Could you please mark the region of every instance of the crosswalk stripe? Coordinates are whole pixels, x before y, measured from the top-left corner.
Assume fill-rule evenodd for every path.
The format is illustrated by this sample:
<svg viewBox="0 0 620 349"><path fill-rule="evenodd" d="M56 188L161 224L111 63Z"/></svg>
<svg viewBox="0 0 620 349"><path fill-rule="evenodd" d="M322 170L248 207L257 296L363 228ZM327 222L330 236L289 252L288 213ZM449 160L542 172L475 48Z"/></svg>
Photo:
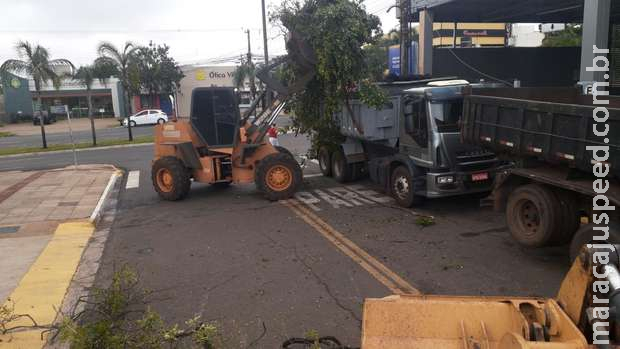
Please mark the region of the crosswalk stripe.
<svg viewBox="0 0 620 349"><path fill-rule="evenodd" d="M126 186L126 189L130 189L137 188L139 187L140 171L138 170L134 170L136 171L130 171L128 175Z"/></svg>

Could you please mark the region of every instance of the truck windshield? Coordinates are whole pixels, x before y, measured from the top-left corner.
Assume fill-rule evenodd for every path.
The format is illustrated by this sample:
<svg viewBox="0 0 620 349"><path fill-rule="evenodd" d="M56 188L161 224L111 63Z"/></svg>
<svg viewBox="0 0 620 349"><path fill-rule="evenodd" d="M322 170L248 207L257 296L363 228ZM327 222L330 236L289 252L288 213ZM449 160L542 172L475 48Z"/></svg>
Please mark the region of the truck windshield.
<svg viewBox="0 0 620 349"><path fill-rule="evenodd" d="M434 120L437 130L437 132L444 133L459 132L459 122L462 116L463 100L455 100L453 101L431 102L430 105L430 109L431 115Z"/></svg>

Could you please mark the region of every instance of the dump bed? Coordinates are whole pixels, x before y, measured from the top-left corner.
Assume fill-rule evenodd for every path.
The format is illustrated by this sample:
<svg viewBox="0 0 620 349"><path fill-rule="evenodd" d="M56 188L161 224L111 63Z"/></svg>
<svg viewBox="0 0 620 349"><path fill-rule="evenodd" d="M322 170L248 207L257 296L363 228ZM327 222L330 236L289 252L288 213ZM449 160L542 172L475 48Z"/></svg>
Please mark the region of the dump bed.
<svg viewBox="0 0 620 349"><path fill-rule="evenodd" d="M608 144L604 143L603 139L593 134L593 114L595 107L592 102L592 96L581 96L578 89L568 88L529 88L517 89L507 88L505 89L476 89L466 96L464 105L462 131L463 141L485 147L499 154L504 154L516 158L535 158L553 164L561 164L588 172L592 172L592 151L586 151L586 147L592 145L610 146L610 162L613 176L620 177L620 98L603 96L598 99L610 100L610 104L606 106L610 114L607 124L609 125ZM601 124L597 128L603 132L605 126Z"/></svg>

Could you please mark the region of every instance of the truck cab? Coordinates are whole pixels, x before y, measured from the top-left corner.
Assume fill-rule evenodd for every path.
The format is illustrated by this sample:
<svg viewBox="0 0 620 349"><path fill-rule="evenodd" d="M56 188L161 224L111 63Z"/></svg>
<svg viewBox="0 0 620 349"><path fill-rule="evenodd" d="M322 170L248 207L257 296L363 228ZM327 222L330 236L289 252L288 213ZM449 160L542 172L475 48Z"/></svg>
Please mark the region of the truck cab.
<svg viewBox="0 0 620 349"><path fill-rule="evenodd" d="M365 172L395 198L401 206L408 207L418 204L425 198L436 198L471 194L482 195L491 191L497 169L500 163L494 154L477 146L461 143L460 132L464 95L471 86L466 80L436 80L390 83L380 85L390 98L383 108L377 109L364 105L361 101L353 100L336 115L335 119L345 140L341 144L321 147L318 156L319 164L324 175L330 175L342 182L353 180Z"/></svg>
<svg viewBox="0 0 620 349"><path fill-rule="evenodd" d="M407 156L425 177L425 185L419 187L418 194L430 198L473 193L486 192L490 190L494 179L494 169L498 164L498 160L494 153L486 151L479 147L461 143L460 128L463 111L463 97L470 84L463 80L448 80L450 81L431 82L427 86L408 89L403 91L402 100L403 110L400 122L399 153Z"/></svg>

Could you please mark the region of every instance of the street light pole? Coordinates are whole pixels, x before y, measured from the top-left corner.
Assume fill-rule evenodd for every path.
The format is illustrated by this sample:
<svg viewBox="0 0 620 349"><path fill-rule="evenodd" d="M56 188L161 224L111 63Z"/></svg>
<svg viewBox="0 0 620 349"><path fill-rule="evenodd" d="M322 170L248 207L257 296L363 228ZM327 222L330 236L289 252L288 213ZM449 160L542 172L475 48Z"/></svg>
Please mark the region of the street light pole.
<svg viewBox="0 0 620 349"><path fill-rule="evenodd" d="M266 15L265 0L261 0L262 10L263 37L264 43L264 61L266 67L269 63L268 44L267 28L266 19ZM265 107L271 105L271 96L270 92L269 87L266 87L265 100Z"/></svg>
<svg viewBox="0 0 620 349"><path fill-rule="evenodd" d="M409 32L410 4L410 0L401 0L400 3L401 14L400 19L400 72L401 78L406 78L410 75L409 68L409 49L410 45Z"/></svg>

